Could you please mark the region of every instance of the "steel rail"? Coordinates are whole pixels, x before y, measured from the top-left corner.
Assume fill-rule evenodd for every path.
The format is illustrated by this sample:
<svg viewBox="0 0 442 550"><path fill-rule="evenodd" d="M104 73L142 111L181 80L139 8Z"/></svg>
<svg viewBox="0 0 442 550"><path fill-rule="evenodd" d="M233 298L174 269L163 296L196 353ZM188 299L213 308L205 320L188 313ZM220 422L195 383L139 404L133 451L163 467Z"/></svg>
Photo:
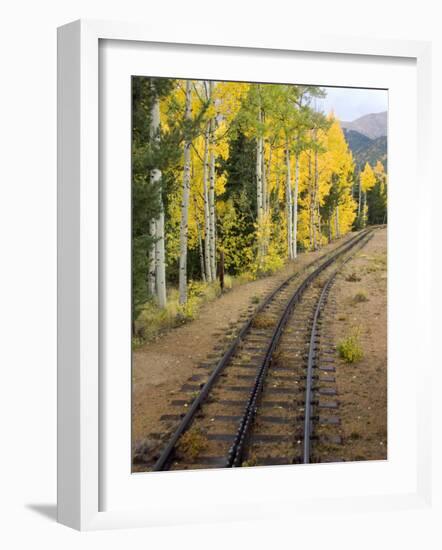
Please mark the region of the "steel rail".
<svg viewBox="0 0 442 550"><path fill-rule="evenodd" d="M318 263L331 254L333 259L340 249L346 249L350 243L359 242L371 229L367 229L340 245L332 251L323 255L309 263L305 268L293 274L280 284L265 300L256 310L252 316L244 324L238 335L226 351L217 364L208 379L182 419L155 463L151 471L161 471L167 469L170 460L176 445L178 441L183 434L190 426L198 410L207 397L215 383L227 365L245 336L250 329L254 320L271 302L277 294L303 272Z"/></svg>
<svg viewBox="0 0 442 550"><path fill-rule="evenodd" d="M334 272L328 279L323 288L316 306L312 324L309 347L306 378L304 427L303 434L304 439L303 446L303 464L310 463L311 440L312 422L311 424L312 410L313 384L313 370L316 365L316 340L318 329L318 322L329 291L338 273L343 267L347 263L353 258L357 251L354 251ZM373 235L371 233L361 245L360 249L367 244Z"/></svg>
<svg viewBox="0 0 442 550"><path fill-rule="evenodd" d="M270 365L273 353L280 340L281 336L294 307L312 281L318 277L323 271L338 259L341 255L350 250L365 238L374 230L370 229L349 242L341 250L330 257L327 261L322 264L305 279L292 296L280 318L271 339L260 367L247 403L236 435L233 443L230 449L226 463L226 467L237 467L241 465L243 453L253 420L256 414L258 398L261 393L266 375Z"/></svg>

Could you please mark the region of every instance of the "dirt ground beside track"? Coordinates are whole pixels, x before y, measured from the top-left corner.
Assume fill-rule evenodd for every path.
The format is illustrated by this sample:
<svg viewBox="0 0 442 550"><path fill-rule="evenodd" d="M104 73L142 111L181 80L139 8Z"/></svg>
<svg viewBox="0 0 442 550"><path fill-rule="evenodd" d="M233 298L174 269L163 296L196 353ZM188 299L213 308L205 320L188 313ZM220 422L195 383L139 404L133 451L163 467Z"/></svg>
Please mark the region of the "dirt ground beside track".
<svg viewBox="0 0 442 550"><path fill-rule="evenodd" d="M382 229L377 231L371 240L344 269L337 278L330 295L336 302L335 322L327 324L326 331L336 345L343 339L352 334L358 334L364 355L362 359L354 363L345 363L336 353L336 379L339 404L339 414L344 445L339 449L339 456L346 460L378 460L387 458L387 229ZM366 297L358 301L357 295Z"/></svg>

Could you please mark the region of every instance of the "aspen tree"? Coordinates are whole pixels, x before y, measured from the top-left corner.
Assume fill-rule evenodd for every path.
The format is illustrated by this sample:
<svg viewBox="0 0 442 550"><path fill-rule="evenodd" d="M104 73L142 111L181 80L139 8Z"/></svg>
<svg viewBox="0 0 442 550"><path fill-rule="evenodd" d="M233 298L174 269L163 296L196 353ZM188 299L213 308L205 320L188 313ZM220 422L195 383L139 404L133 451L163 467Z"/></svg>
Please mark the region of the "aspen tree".
<svg viewBox="0 0 442 550"><path fill-rule="evenodd" d="M163 115L158 115L158 107L174 88L174 81L167 79L157 79L146 77L133 77L132 82L132 252L132 296L133 328L135 329L135 321L145 306L148 299L153 298L157 306L166 302L158 299L157 285L161 290L161 246L164 242L164 231L161 227L160 215L164 208L162 203L164 171L170 169L178 156L171 151L164 155L163 145L169 143L170 135L165 129ZM165 278L163 287L165 292ZM160 278L157 282L157 274Z"/></svg>
<svg viewBox="0 0 442 550"><path fill-rule="evenodd" d="M336 207L335 212L335 228L336 238L338 238L340 237L339 218L339 203Z"/></svg>
<svg viewBox="0 0 442 550"><path fill-rule="evenodd" d="M201 233L200 224L198 218L198 207L196 197L194 194L194 214L196 226L197 234L198 245L198 249L200 260L200 264L201 278L205 283L207 279L206 276L205 267L204 254L203 250Z"/></svg>
<svg viewBox="0 0 442 550"><path fill-rule="evenodd" d="M149 223L149 233L153 243L149 251L148 272L148 283L149 295L156 297L156 234L156 219L151 219Z"/></svg>
<svg viewBox="0 0 442 550"><path fill-rule="evenodd" d="M347 209L344 207L344 216L341 222L341 207L345 204L350 205L353 200L351 194L351 183L353 178L354 162L343 132L338 120L336 120L332 114L327 118L331 124L326 134L327 168L331 184L328 194L325 198L325 214L327 217L329 229L329 241L334 237L338 238L341 233L341 224L343 229L348 223Z"/></svg>
<svg viewBox="0 0 442 550"><path fill-rule="evenodd" d="M288 139L286 137L285 157L286 155L286 197L287 219L287 237L288 255L289 259L294 259L293 252L293 232L292 227L293 219L292 210L293 206L292 201L293 203L291 184L290 152L288 143Z"/></svg>
<svg viewBox="0 0 442 550"><path fill-rule="evenodd" d="M160 308L164 308L167 302L166 293L165 255L164 209L161 191L160 187L159 196L159 216L151 230L153 229L155 237L154 253L155 255L155 283L157 300ZM154 92L155 94L151 112L151 138L158 147L160 139L160 108L158 95ZM158 168L154 168L151 172L151 184L155 185L161 182L162 174Z"/></svg>
<svg viewBox="0 0 442 550"><path fill-rule="evenodd" d="M262 211L264 217L268 211L268 199L267 178L266 155L266 140L262 139L262 153L261 158L262 166L261 170L262 192ZM264 124L264 116L262 113L262 119ZM265 250L265 243L264 248Z"/></svg>
<svg viewBox="0 0 442 550"><path fill-rule="evenodd" d="M315 146L314 153L314 176L313 185L312 204L312 208L313 242L313 250L317 250L316 218L317 208L317 203L318 183L319 179L318 162L318 151L317 146ZM314 136L315 142L317 138L317 132L315 129Z"/></svg>
<svg viewBox="0 0 442 550"><path fill-rule="evenodd" d="M266 173L270 174L269 175L269 179L270 181L273 154L274 144L273 142L269 142L269 151L267 167ZM265 210L267 212L269 212L271 207L270 200L270 192L269 187L267 184L267 178L266 181L266 186L265 197L266 195Z"/></svg>
<svg viewBox="0 0 442 550"><path fill-rule="evenodd" d="M293 150L295 159L295 178L293 191L292 208L292 230L293 234L292 239L292 256L295 260L297 256L298 230L298 206L299 190L300 168L300 158L302 153L308 146L306 139L309 129L314 125L315 117L315 113L310 107L311 100L316 97L323 97L324 93L320 88L309 86L294 86L290 88L292 96L292 100L296 108L294 112L294 123L292 129Z"/></svg>
<svg viewBox="0 0 442 550"><path fill-rule="evenodd" d="M209 283L213 281L211 266L211 246L210 242L211 234L210 207L209 206L208 180L209 166L209 125L207 122L205 131L204 142L203 173L203 187L204 209L204 243L205 265L206 278Z"/></svg>
<svg viewBox="0 0 442 550"><path fill-rule="evenodd" d="M210 262L211 276L212 280L216 280L216 237L215 204L215 153L214 149L215 145L215 138L216 120L213 116L210 121L210 176L209 199L209 209L210 231ZM211 101L213 101L214 82L210 81L209 89Z"/></svg>
<svg viewBox="0 0 442 550"><path fill-rule="evenodd" d="M295 153L295 181L293 190L292 207L292 214L293 218L292 221L292 240L291 238L292 246L292 258L295 259L297 258L297 236L298 214L298 199L299 177L299 155Z"/></svg>
<svg viewBox="0 0 442 550"><path fill-rule="evenodd" d="M184 152L184 163L183 178L182 195L181 212L180 235L179 277L179 302L181 305L187 302L187 251L188 229L189 203L191 171L191 141L190 128L192 112L192 96L191 81L187 79L186 84L185 117L185 129Z"/></svg>
<svg viewBox="0 0 442 550"><path fill-rule="evenodd" d="M366 194L376 183L376 177L368 161L360 175L360 193L363 192L364 202L362 212L362 223L364 227L366 225L367 217ZM358 211L360 215L360 206Z"/></svg>
<svg viewBox="0 0 442 550"><path fill-rule="evenodd" d="M257 196L257 214L258 236L258 263L261 263L264 255L263 234L264 208L263 185L263 136L263 132L262 128L263 124L262 101L261 94L261 86L257 84L258 102L258 125L256 142L257 146L256 157L256 174Z"/></svg>

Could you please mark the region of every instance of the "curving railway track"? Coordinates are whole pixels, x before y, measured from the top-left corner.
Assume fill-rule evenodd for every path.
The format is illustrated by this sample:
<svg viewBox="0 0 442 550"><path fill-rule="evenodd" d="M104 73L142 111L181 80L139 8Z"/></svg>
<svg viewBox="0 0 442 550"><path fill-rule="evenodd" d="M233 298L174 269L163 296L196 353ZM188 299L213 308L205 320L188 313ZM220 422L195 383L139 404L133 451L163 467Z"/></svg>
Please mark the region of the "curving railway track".
<svg viewBox="0 0 442 550"><path fill-rule="evenodd" d="M235 338L194 396L186 411L178 414L165 415L164 419L176 423L163 447L154 457L150 469L154 471L320 462L336 460L336 450L340 443L340 437L335 432L339 422L333 371L332 344L321 337L322 313L335 277L344 264L371 238L373 230L365 230L307 266L304 270L291 276L272 292L245 323ZM187 447L183 452L183 442L187 438Z"/></svg>

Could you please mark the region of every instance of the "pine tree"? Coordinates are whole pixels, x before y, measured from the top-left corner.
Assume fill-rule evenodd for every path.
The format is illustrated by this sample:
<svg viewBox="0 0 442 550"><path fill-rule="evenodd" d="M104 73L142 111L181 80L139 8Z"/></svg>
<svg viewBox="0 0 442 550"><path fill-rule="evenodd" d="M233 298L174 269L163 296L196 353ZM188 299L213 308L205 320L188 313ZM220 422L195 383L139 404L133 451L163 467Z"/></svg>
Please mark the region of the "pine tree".
<svg viewBox="0 0 442 550"><path fill-rule="evenodd" d="M367 191L368 223L371 224L381 224L386 223L387 219L387 179L383 164L379 160L373 170L376 181L374 185Z"/></svg>
<svg viewBox="0 0 442 550"><path fill-rule="evenodd" d="M132 82L132 282L133 320L137 317L140 310L149 297L157 299L157 261L162 262L161 245L160 240L164 243L164 233L161 228L161 218L163 210L164 181L163 171L173 160L162 134L159 122L158 103L161 99L169 94L174 85L174 81L169 79L153 79L146 77L133 77ZM165 305L165 279L160 276L158 282L161 292L161 300L158 305ZM157 243L159 252L157 256Z"/></svg>

